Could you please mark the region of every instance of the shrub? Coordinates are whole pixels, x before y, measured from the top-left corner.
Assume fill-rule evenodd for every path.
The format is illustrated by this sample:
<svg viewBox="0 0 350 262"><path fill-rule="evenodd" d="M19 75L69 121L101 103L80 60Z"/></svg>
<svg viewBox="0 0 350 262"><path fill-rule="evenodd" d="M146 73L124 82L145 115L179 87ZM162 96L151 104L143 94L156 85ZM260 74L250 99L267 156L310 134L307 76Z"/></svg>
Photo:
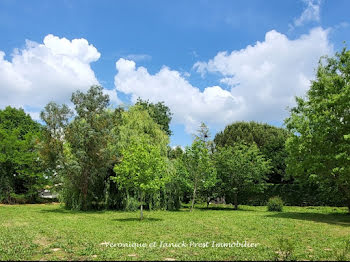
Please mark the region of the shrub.
<svg viewBox="0 0 350 262"><path fill-rule="evenodd" d="M279 197L273 197L269 199L267 204L268 210L269 211L276 211L281 212L283 208L283 202L281 198Z"/></svg>

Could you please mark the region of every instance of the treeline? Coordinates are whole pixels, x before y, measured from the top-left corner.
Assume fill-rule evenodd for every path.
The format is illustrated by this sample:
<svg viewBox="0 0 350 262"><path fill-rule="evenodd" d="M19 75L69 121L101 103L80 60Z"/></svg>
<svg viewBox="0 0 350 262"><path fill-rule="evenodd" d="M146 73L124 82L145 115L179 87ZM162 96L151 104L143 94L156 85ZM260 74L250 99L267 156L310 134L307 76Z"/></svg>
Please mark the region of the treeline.
<svg viewBox="0 0 350 262"><path fill-rule="evenodd" d="M163 102L153 103L139 99L136 104L127 108L109 108L109 98L100 86L93 86L85 93L78 91L72 94L71 101L74 108L50 102L40 114L42 124L35 122L23 110L10 107L0 110L0 202L5 203L34 203L39 201L38 192L44 188L59 193L59 199L70 209L85 210L96 209L141 210L145 208L174 210L179 209L182 203L189 203L192 211L195 202L206 202L208 206L210 201L218 199L231 203L237 208L239 203L260 205L265 204L269 197L278 195L289 205L346 205L350 207L350 85L350 52L345 49L333 58L327 58L319 66L316 77L305 99L297 98L297 106L291 110L291 116L285 121L287 129L256 122L236 122L228 126L212 140L207 126L202 122L191 146L169 148L171 112Z"/></svg>

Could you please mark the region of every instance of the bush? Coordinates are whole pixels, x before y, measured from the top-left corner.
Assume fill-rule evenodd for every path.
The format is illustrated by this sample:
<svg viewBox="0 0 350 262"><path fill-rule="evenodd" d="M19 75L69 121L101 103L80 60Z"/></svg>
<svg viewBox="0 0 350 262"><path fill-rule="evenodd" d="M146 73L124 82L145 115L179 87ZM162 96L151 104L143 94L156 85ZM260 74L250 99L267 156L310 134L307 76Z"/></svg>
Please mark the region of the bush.
<svg viewBox="0 0 350 262"><path fill-rule="evenodd" d="M267 204L268 210L269 211L276 211L281 212L283 208L283 202L281 198L279 197L273 197L269 199Z"/></svg>

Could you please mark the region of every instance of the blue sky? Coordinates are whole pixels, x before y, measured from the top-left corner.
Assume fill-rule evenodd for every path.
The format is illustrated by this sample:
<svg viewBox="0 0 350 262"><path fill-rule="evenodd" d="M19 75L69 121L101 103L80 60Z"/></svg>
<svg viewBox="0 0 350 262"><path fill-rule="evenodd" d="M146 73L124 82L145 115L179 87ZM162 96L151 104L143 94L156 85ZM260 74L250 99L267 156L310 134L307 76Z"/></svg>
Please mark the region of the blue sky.
<svg viewBox="0 0 350 262"><path fill-rule="evenodd" d="M191 135L201 121L207 123L213 135L230 123L241 120L253 120L280 125L288 114L287 108L293 106L293 96L304 95L314 74L314 70L321 55L332 54L343 47L343 41L350 41L350 21L348 13L350 2L345 0L329 1L312 0L276 1L101 1L20 1L0 0L0 108L8 105L21 106L35 118L42 107L51 100L68 103L70 93L77 89L86 90L90 84L101 84L113 97L112 104L131 103L139 96L152 101L164 101L174 113L172 128L174 134L171 138L171 145L186 145L191 143Z"/></svg>

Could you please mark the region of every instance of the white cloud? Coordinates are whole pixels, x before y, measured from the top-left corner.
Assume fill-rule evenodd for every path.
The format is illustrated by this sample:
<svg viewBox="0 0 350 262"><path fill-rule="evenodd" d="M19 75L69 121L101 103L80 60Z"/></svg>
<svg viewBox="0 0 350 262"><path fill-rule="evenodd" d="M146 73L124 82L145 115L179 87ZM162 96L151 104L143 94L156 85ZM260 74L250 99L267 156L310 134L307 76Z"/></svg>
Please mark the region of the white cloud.
<svg viewBox="0 0 350 262"><path fill-rule="evenodd" d="M190 84L186 78L179 72L165 67L155 74L150 74L145 67L137 67L134 61L121 58L116 62L115 91L131 95L131 99L134 103L138 97L154 102L163 101L169 106L174 115L174 122L184 124L188 133L196 130L201 120L213 127L220 127L231 122L241 120L272 121L281 121L288 115L287 106L294 106L294 96L304 95L310 85L310 80L315 76L315 69L320 56L332 53L334 49L328 40L328 31L321 28L314 28L309 34L303 35L294 40L290 40L284 35L273 30L266 33L265 40L240 50L235 50L230 53L220 52L212 59L207 62L198 62L193 67L204 76L208 73L219 73L221 77L221 83L229 86L230 91L218 86L207 87L202 91Z"/></svg>
<svg viewBox="0 0 350 262"><path fill-rule="evenodd" d="M24 48L20 50L15 48L10 61L5 59L5 53L0 50L0 108L8 105L32 108L34 114L33 108L40 109L47 103L52 100L60 103L69 101L71 94L78 89L85 91L92 85L98 83L94 73L90 66L90 63L99 60L100 54L96 48L84 39L77 39L69 40L65 38L60 38L49 34L44 39L42 44L27 40Z"/></svg>
<svg viewBox="0 0 350 262"><path fill-rule="evenodd" d="M328 39L328 31L321 28L315 28L308 34L294 40L290 40L284 35L273 30L266 33L264 42L258 42L253 46L247 46L246 48L229 53L225 52L220 52L212 59L207 62L199 62L194 65L194 68L203 75L209 72L214 72L219 73L222 77L221 82L231 86L231 95L234 97L243 97L245 108L241 108L239 115L239 119L248 120L271 121L281 121L288 113L285 107L294 105L294 97L304 95L310 86L310 82L314 77L317 64L320 56L332 53L333 48Z"/></svg>
<svg viewBox="0 0 350 262"><path fill-rule="evenodd" d="M113 106L116 106L122 104L124 103L118 98L117 94L118 93L114 91L116 90L107 89L103 89L103 93L106 95L108 95L110 100L110 104Z"/></svg>
<svg viewBox="0 0 350 262"><path fill-rule="evenodd" d="M146 68L142 67L136 68L135 62L121 58L116 63L116 68L118 72L115 77L115 86L117 91L127 94L131 94L131 98L134 103L139 96L143 99L148 99L152 102L164 101L170 108L174 115L173 119L175 123L183 123L186 127L187 132L194 132L198 127L200 121L204 121L210 124L218 124L227 123L232 120L243 105L240 97L234 97L228 91L224 90L218 86L207 87L202 91L192 85L182 76L180 72L164 67L157 73L153 75L149 74Z"/></svg>
<svg viewBox="0 0 350 262"><path fill-rule="evenodd" d="M294 20L294 26L301 26L308 22L313 22L311 21L319 22L320 20L320 14L321 0L303 0L304 4L305 2L306 7L302 13L301 16L295 19Z"/></svg>

